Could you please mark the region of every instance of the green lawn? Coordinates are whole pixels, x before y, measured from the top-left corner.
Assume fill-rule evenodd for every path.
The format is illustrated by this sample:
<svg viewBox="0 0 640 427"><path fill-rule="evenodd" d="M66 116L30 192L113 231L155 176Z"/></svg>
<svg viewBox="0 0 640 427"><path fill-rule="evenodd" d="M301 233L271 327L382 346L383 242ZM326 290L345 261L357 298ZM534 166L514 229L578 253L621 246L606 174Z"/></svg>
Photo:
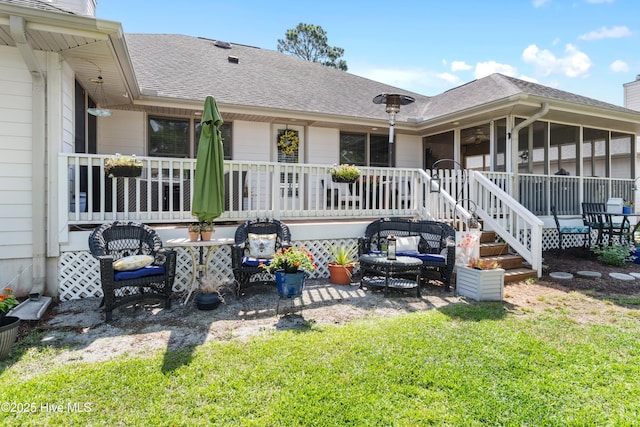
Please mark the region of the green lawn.
<svg viewBox="0 0 640 427"><path fill-rule="evenodd" d="M640 425L640 319L633 313L611 313L609 322L579 323L561 311L549 310L541 314L508 312L505 303L457 304L446 308L388 318L355 321L342 326L323 327L313 326L303 331L277 331L245 341L206 344L197 349L153 355L145 358L124 358L102 363L71 363L25 380L18 375L19 365L0 364L3 408L0 417L1 425L169 425L330 426L411 426L424 425L483 426L487 425L546 426ZM28 355L47 364L47 351Z"/></svg>

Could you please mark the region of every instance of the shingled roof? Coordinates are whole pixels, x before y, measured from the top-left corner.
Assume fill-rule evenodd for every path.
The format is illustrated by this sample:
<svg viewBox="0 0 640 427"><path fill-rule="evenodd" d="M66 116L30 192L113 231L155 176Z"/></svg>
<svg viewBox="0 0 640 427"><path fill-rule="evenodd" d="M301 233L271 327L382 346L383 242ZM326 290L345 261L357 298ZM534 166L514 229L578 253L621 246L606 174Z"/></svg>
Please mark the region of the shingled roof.
<svg viewBox="0 0 640 427"><path fill-rule="evenodd" d="M409 118L425 121L523 94L533 95L548 99L622 112L637 112L621 107L546 86L495 73L431 97L415 93L271 50L182 35L166 34L126 34L126 41L142 94L156 95L161 97L199 101L212 94L220 105L290 110L309 113L376 119L386 118L385 110L371 101L379 93L401 93L416 97L416 102L402 108L401 120L405 121Z"/></svg>
<svg viewBox="0 0 640 427"><path fill-rule="evenodd" d="M213 95L219 104L289 110L311 113L377 119L386 117L385 109L372 103L373 98L380 93L401 93L416 97L417 103L403 107L403 117L418 117L420 110L429 98L425 96L291 56L275 51L231 43L231 48L218 47L214 40L204 39L181 35L155 34L126 34L125 37L142 95L153 94L163 97L192 100L202 100L208 95Z"/></svg>

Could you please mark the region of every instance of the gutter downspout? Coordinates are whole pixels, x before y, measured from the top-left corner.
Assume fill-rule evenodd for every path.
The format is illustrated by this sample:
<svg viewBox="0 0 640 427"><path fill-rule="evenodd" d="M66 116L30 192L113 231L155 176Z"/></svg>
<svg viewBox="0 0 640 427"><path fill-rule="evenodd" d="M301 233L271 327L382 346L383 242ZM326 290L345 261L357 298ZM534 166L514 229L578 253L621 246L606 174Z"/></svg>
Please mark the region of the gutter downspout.
<svg viewBox="0 0 640 427"><path fill-rule="evenodd" d="M549 103L545 101L540 108L542 109L526 120L520 123L513 128L511 132L511 146L513 178L511 189L512 196L516 201L519 200L519 185L515 185L518 183L518 155L519 131L523 128L528 126L541 117L547 114L550 108Z"/></svg>
<svg viewBox="0 0 640 427"><path fill-rule="evenodd" d="M32 287L30 293L37 293L44 294L46 282L46 191L47 186L45 154L46 150L46 77L34 51L26 36L25 21L23 17L15 16L10 16L10 33L32 77L32 218Z"/></svg>

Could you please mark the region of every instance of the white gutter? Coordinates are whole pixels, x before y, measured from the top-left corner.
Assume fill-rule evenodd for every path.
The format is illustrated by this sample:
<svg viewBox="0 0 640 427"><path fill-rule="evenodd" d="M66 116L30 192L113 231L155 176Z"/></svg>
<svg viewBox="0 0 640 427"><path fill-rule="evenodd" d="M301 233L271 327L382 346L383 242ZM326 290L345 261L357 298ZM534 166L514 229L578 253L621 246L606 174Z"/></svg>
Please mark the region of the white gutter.
<svg viewBox="0 0 640 427"><path fill-rule="evenodd" d="M26 36L25 21L23 17L11 15L10 20L10 33L32 77L32 218L32 288L30 293L44 293L46 282L46 190L47 186L45 157L46 147L46 77L33 49Z"/></svg>
<svg viewBox="0 0 640 427"><path fill-rule="evenodd" d="M519 200L519 186L515 184L518 182L518 149L519 135L518 137L519 130L528 126L549 112L550 107L548 102L544 102L541 107L541 110L536 113L524 121L516 125L511 131L511 154L513 179L511 189L511 195L515 200Z"/></svg>

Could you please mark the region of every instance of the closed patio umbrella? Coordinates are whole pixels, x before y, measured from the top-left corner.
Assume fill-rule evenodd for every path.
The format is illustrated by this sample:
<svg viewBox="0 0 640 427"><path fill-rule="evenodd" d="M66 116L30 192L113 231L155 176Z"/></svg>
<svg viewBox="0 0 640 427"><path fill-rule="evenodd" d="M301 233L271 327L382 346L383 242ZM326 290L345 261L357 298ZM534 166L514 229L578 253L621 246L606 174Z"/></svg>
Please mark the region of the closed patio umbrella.
<svg viewBox="0 0 640 427"><path fill-rule="evenodd" d="M223 121L217 107L215 99L211 96L206 96L201 122L201 132L197 155L193 198L192 203L192 214L197 217L199 221L209 222L221 215L224 210L224 180L223 161L224 157L221 134L219 128Z"/></svg>

